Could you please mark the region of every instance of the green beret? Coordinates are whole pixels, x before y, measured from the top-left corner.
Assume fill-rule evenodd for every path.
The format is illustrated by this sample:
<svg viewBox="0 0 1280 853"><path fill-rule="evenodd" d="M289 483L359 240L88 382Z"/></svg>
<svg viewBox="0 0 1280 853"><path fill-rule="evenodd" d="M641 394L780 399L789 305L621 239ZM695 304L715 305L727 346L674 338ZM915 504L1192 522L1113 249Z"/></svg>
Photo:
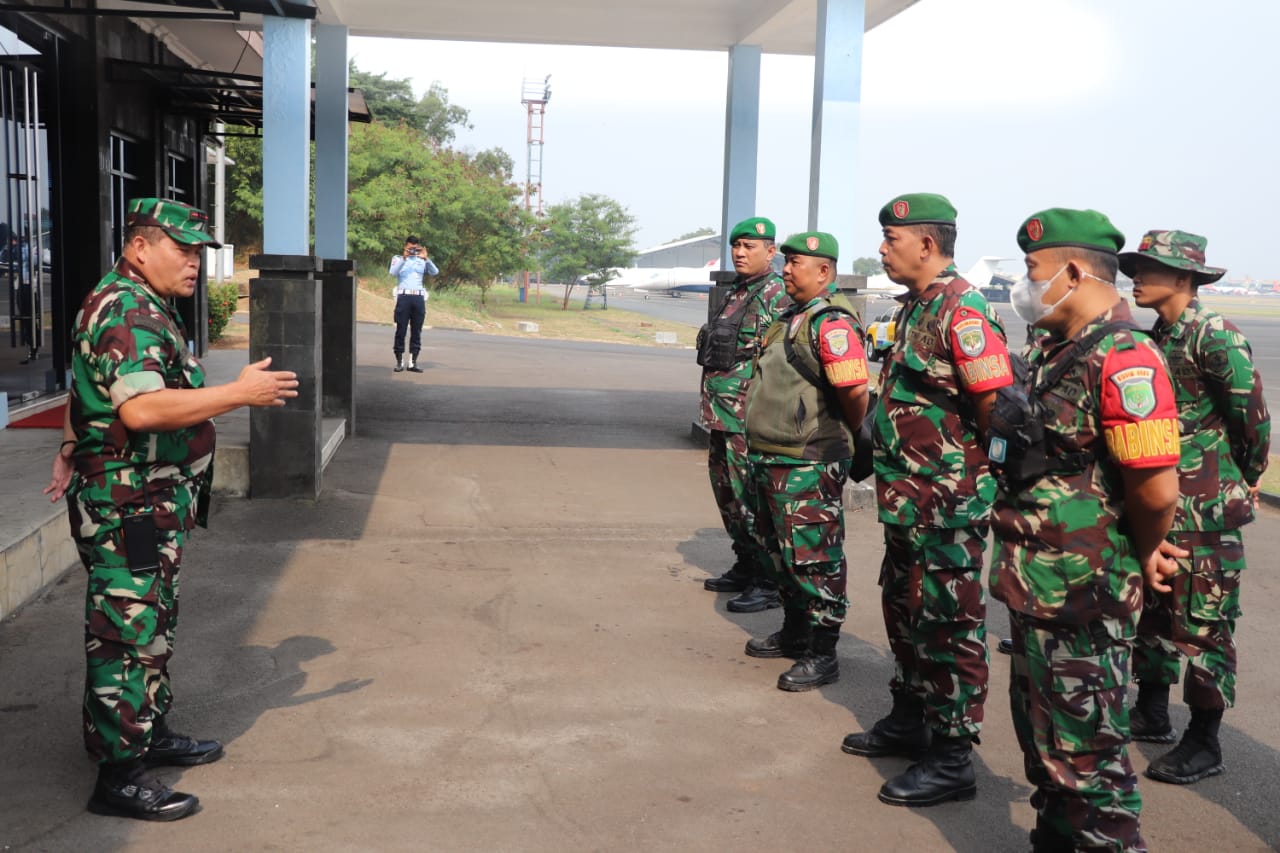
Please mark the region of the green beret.
<svg viewBox="0 0 1280 853"><path fill-rule="evenodd" d="M1124 244L1124 236L1103 213L1092 210L1079 210L1063 208L1051 208L1032 215L1019 227L1017 241L1023 252L1028 254L1042 249L1062 247L1074 247L1116 254Z"/></svg>
<svg viewBox="0 0 1280 853"><path fill-rule="evenodd" d="M815 232L804 232L792 235L781 245L781 252L785 255L797 254L828 258L833 261L838 261L838 244L836 238L829 233L813 231Z"/></svg>
<svg viewBox="0 0 1280 853"><path fill-rule="evenodd" d="M771 240L775 239L776 231L774 223L769 219L762 217L755 217L744 220L736 225L730 232L729 243L731 244L738 239L744 237L748 239L764 239Z"/></svg>
<svg viewBox="0 0 1280 853"><path fill-rule="evenodd" d="M1144 235L1136 252L1126 252L1119 255L1119 268L1128 276L1133 277L1139 259L1145 258L1179 270L1190 271L1200 285L1216 281L1226 273L1225 269L1205 265L1205 250L1207 246L1207 239L1199 235L1175 230L1151 230Z"/></svg>
<svg viewBox="0 0 1280 853"><path fill-rule="evenodd" d="M221 246L208 232L208 216L201 210L173 200L154 198L136 198L128 202L125 227L148 226L161 228L168 236L180 244L193 245L208 245L217 248Z"/></svg>
<svg viewBox="0 0 1280 853"><path fill-rule="evenodd" d="M945 196L929 193L912 193L896 197L881 208L879 215L879 223L883 226L934 224L956 225L956 209Z"/></svg>

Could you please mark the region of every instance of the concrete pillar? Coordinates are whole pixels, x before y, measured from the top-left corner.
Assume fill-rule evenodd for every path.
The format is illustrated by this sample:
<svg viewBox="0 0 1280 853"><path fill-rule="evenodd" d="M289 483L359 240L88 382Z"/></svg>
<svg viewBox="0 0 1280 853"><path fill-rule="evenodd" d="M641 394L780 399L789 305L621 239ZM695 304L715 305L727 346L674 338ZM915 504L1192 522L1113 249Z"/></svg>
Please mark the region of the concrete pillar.
<svg viewBox="0 0 1280 853"><path fill-rule="evenodd" d="M728 233L734 224L755 215L757 187L761 48L755 45L735 45L729 49L728 84L726 103L723 200L721 233L722 241L721 271L733 270L729 252Z"/></svg>
<svg viewBox="0 0 1280 853"><path fill-rule="evenodd" d="M855 230L856 150L859 128L863 36L865 25L865 0L819 0L816 42L808 228L831 232L839 243L844 269L858 254L854 239Z"/></svg>
<svg viewBox="0 0 1280 853"><path fill-rule="evenodd" d="M263 18L264 59L263 82L263 182L264 252L268 255L307 255L310 250L311 20L267 16Z"/></svg>
<svg viewBox="0 0 1280 853"><path fill-rule="evenodd" d="M348 31L346 27L331 25L316 25L315 183L315 254L327 259L347 259L348 135Z"/></svg>
<svg viewBox="0 0 1280 853"><path fill-rule="evenodd" d="M249 265L260 273L250 289L250 361L272 357L272 368L292 370L299 376L299 396L281 407L251 409L249 453L251 498L318 498L321 486L322 458L322 392L324 377L321 359L323 303L318 259L310 255L252 255Z"/></svg>
<svg viewBox="0 0 1280 853"><path fill-rule="evenodd" d="M345 422L345 436L355 434L356 320L356 267L354 259L321 259L322 303L322 413L323 418L343 418Z"/></svg>

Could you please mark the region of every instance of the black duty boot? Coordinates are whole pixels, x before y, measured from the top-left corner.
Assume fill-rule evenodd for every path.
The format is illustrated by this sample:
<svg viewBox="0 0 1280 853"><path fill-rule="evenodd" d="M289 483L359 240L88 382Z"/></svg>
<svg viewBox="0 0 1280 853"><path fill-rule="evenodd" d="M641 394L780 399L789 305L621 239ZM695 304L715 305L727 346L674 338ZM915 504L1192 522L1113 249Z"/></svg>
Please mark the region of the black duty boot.
<svg viewBox="0 0 1280 853"><path fill-rule="evenodd" d="M760 658L776 658L785 657L799 660L808 653L811 639L811 626L806 611L784 610L784 621L781 630L761 639L752 639L746 642L745 653L749 656Z"/></svg>
<svg viewBox="0 0 1280 853"><path fill-rule="evenodd" d="M223 757L223 746L217 740L198 740L172 731L168 727L163 717L158 717L153 724L151 744L143 759L147 766L193 766L211 763Z"/></svg>
<svg viewBox="0 0 1280 853"><path fill-rule="evenodd" d="M100 764L97 782L87 805L88 810L95 814L125 817L154 821L174 821L188 816L198 810L199 802L195 796L174 791L155 778L138 761L121 764Z"/></svg>
<svg viewBox="0 0 1280 853"><path fill-rule="evenodd" d="M914 807L930 806L953 800L972 800L976 795L976 782L972 762L972 737L967 735L955 737L935 735L927 755L919 762L910 766L905 772L885 783L879 791L878 798L887 804Z"/></svg>
<svg viewBox="0 0 1280 853"><path fill-rule="evenodd" d="M1134 740L1156 743L1173 743L1177 738L1169 719L1168 711L1169 685L1165 685L1140 683L1138 697L1130 713L1130 736Z"/></svg>
<svg viewBox="0 0 1280 853"><path fill-rule="evenodd" d="M408 358L407 369L409 372L422 373L423 371L417 363L417 359L418 357L416 353L411 353Z"/></svg>
<svg viewBox="0 0 1280 853"><path fill-rule="evenodd" d="M1043 820L1038 814L1035 828L1030 831L1030 840L1032 847L1032 853L1074 853L1075 847L1074 841L1071 836L1060 834L1058 830Z"/></svg>
<svg viewBox="0 0 1280 853"><path fill-rule="evenodd" d="M822 626L813 629L808 652L793 665L791 669L779 676L777 684L778 689L790 692L800 692L810 690L837 681L839 677L839 667L836 648L839 637L839 627Z"/></svg>
<svg viewBox="0 0 1280 853"><path fill-rule="evenodd" d="M1221 774L1225 769L1222 759L1218 731L1223 712L1219 710L1193 710L1191 721L1178 746L1152 762L1144 773L1148 778L1172 784L1191 784L1210 776Z"/></svg>
<svg viewBox="0 0 1280 853"><path fill-rule="evenodd" d="M1012 655L1014 652L1014 646L1012 638L1002 638L997 645L997 649L1001 654Z"/></svg>
<svg viewBox="0 0 1280 853"><path fill-rule="evenodd" d="M732 612L743 613L756 612L781 607L782 603L780 595L775 584L756 577L741 594L729 600L726 604L726 608Z"/></svg>
<svg viewBox="0 0 1280 853"><path fill-rule="evenodd" d="M924 721L924 704L921 698L907 691L894 691L893 696L893 705L889 715L877 721L869 731L849 734L842 743L842 750L849 754L869 757L892 756L904 756L918 760L928 748L931 740L931 731Z"/></svg>
<svg viewBox="0 0 1280 853"><path fill-rule="evenodd" d="M704 589L715 592L741 592L747 588L750 582L750 574L739 560L728 570L721 575L717 577L704 580Z"/></svg>
<svg viewBox="0 0 1280 853"><path fill-rule="evenodd" d="M403 355L397 354L395 367L393 368L393 372L401 372L405 370L405 366L404 359Z"/></svg>

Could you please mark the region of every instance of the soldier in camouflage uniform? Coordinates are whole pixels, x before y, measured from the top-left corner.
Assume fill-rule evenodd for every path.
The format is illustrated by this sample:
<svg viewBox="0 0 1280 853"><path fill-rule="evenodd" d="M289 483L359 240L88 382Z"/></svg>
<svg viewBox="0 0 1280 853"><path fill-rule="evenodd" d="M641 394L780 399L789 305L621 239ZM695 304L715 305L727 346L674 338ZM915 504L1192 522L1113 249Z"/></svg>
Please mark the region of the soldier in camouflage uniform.
<svg viewBox="0 0 1280 853"><path fill-rule="evenodd" d="M797 662L778 678L777 688L793 692L809 690L839 679L836 645L847 608L842 495L853 454L853 438L866 412L868 375L861 322L848 302L833 291L838 253L836 238L820 231L794 235L783 245L785 289L795 305L768 329L756 359L756 375L747 393L746 432L757 496L756 531L782 581L784 620L781 630L765 638L747 641L746 655L764 658L792 657Z"/></svg>
<svg viewBox="0 0 1280 853"><path fill-rule="evenodd" d="M927 806L955 799L971 799L977 790L970 752L981 726L989 672L985 636L985 594L981 577L989 511L995 488L979 438L997 389L1013 382L1001 321L982 296L953 267L956 210L943 196L920 193L893 198L879 213L885 239L880 250L887 275L906 288L893 346L880 373L880 400L873 427L877 497L886 546L879 579L885 627L897 667L890 683L893 709L869 730L848 735L841 747L850 754L868 756L903 755L920 759L880 788L879 799L892 805Z"/></svg>
<svg viewBox="0 0 1280 853"><path fill-rule="evenodd" d="M1178 680L1182 654L1188 659L1184 698L1191 710L1191 722L1179 745L1150 764L1145 775L1160 781L1185 785L1224 771L1217 731L1225 709L1234 706L1236 673L1235 621L1239 615L1239 579L1245 565L1240 527L1253 519L1258 483L1268 463L1270 424L1261 381L1245 338L1231 322L1202 306L1197 298L1198 286L1218 280L1226 270L1204 266L1206 239L1180 231L1148 231L1136 252L1120 254L1120 269L1133 279L1136 304L1154 309L1160 316L1151 334L1167 358L1176 396L1182 441L1179 475L1181 496L1168 540L1180 548L1177 572L1165 582L1170 590L1148 594L1138 628L1134 674L1139 684L1138 702L1131 712L1132 738L1166 744L1176 739L1168 715L1169 686Z"/></svg>
<svg viewBox="0 0 1280 853"><path fill-rule="evenodd" d="M993 514L994 549L990 582L993 595L1009 606L1012 638L1010 705L1038 820L1031 836L1034 851L1146 850L1140 831L1141 798L1125 746L1130 738L1125 696L1144 580L1155 584L1174 564L1159 551L1178 499L1179 432L1172 386L1159 348L1132 324L1129 308L1113 285L1123 235L1098 211L1055 208L1030 216L1016 236L1026 256L1027 276L1012 289L1011 302L1021 318L1049 331L1030 352L1030 379L1020 390L1038 405L1046 439L1032 451L1009 452L1015 441L995 427L989 455L1001 481ZM1041 473L1014 463L1038 455ZM1005 411L1004 398L997 405L996 425Z"/></svg>
<svg viewBox="0 0 1280 853"><path fill-rule="evenodd" d="M153 820L176 820L191 814L199 806L196 797L169 789L146 768L162 765L190 766L218 760L224 752L217 741L196 740L174 732L164 720L172 705L168 663L173 651L178 612L179 570L186 537L195 524L204 525L214 446L213 417L244 405L273 406L297 395L293 372L267 372L268 360L247 366L234 383L205 389L203 368L185 347L186 333L169 299L194 293L205 245L218 246L207 233L205 213L178 202L148 198L130 201L122 258L87 296L76 319L72 355L73 378L63 443L54 459L52 480L46 491L54 501L66 494L71 532L88 575L85 615L86 673L84 732L86 747L100 769L89 807L92 812Z"/></svg>
<svg viewBox="0 0 1280 853"><path fill-rule="evenodd" d="M736 612L753 612L780 606L781 602L768 557L753 534L751 507L754 501L744 431L745 398L753 373L754 356L765 331L790 304L781 279L773 269L776 229L770 220L760 217L740 221L730 232L731 257L738 276L723 304L699 336L698 362L703 366L700 417L709 434L708 467L714 496L737 560L723 575L704 581L704 587L711 591L741 593L727 602L727 609Z"/></svg>

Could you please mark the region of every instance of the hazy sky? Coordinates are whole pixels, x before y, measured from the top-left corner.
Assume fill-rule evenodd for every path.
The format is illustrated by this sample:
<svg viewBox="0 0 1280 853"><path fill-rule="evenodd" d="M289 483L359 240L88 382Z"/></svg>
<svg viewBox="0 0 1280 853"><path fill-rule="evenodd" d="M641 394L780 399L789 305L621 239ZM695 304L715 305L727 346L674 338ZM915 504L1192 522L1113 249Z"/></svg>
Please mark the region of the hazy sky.
<svg viewBox="0 0 1280 853"><path fill-rule="evenodd" d="M962 270L981 254L1020 257L1014 234L1026 215L1048 206L1092 207L1107 213L1127 236L1130 249L1149 228L1181 228L1209 236L1208 263L1229 268L1228 277L1280 278L1280 257L1271 249L1280 201L1276 35L1280 30L1280 3L1254 0L923 0L865 36L861 137L849 146L859 162L858 183L847 191L862 228L843 258L874 255L880 240L876 212L893 194L928 190L948 195L959 209L957 258ZM544 197L549 204L587 192L606 193L626 205L638 221L637 246L643 249L704 225L719 229L727 55L719 53L355 38L350 49L360 69L413 80L417 95L439 80L454 102L470 110L474 129L460 134L456 144L477 149L499 146L512 155L521 181L525 171L525 112L520 100L521 79L552 75L543 161ZM763 59L758 213L772 217L783 233L805 228L813 58L766 55Z"/></svg>

